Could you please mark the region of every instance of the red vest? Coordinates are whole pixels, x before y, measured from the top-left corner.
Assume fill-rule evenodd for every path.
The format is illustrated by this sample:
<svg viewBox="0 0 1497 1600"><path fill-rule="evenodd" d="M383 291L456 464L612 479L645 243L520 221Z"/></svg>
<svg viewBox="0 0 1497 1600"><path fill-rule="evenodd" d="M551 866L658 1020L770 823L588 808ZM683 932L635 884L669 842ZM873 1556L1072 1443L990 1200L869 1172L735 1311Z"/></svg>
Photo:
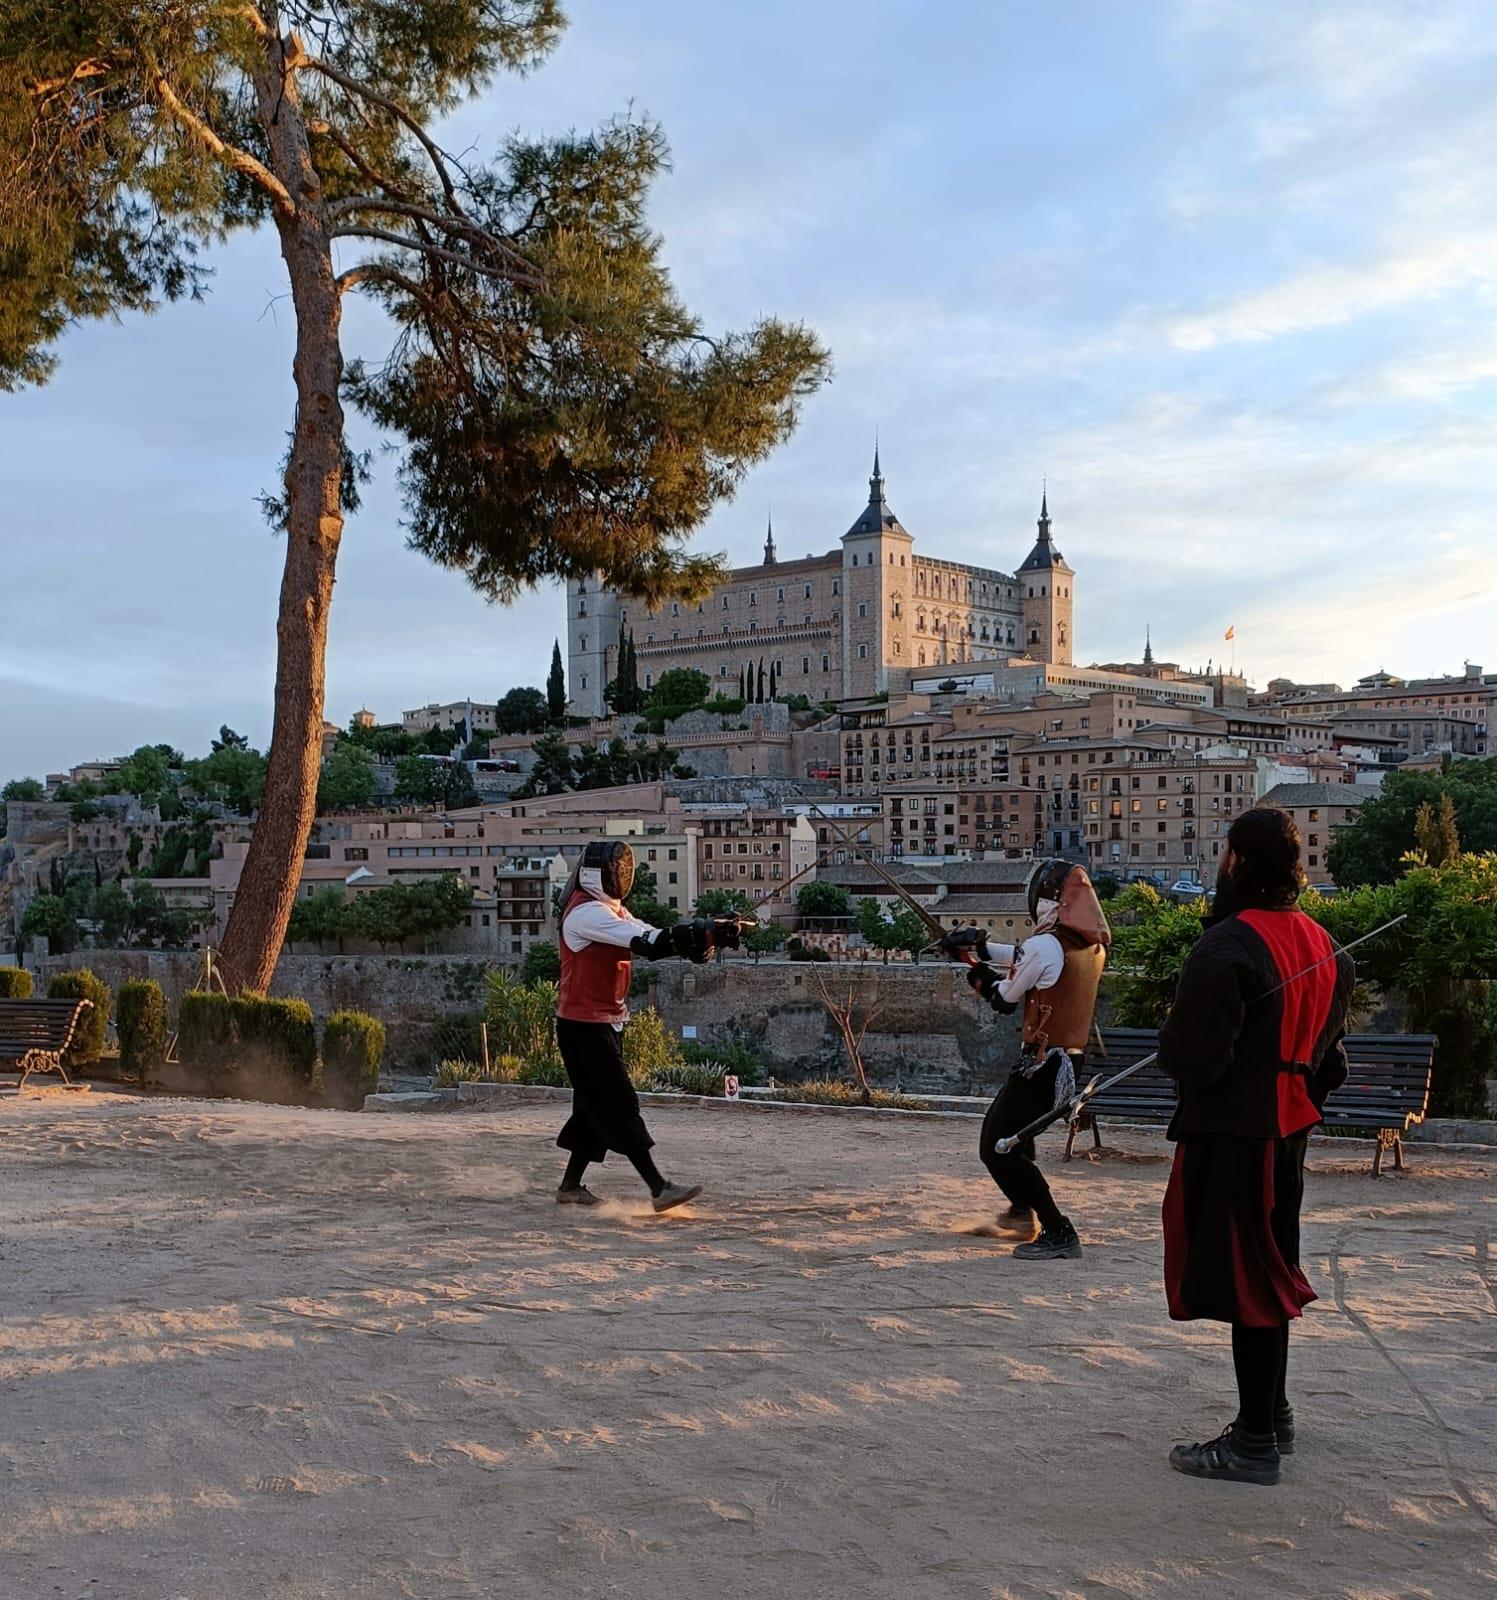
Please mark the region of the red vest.
<svg viewBox="0 0 1497 1600"><path fill-rule="evenodd" d="M557 1016L564 1019L581 1022L623 1023L628 1017L627 998L631 980L632 962L628 947L593 942L586 944L581 951L572 951L564 937L566 916L576 906L593 898L578 890L564 909L561 920L560 957L561 970Z"/></svg>

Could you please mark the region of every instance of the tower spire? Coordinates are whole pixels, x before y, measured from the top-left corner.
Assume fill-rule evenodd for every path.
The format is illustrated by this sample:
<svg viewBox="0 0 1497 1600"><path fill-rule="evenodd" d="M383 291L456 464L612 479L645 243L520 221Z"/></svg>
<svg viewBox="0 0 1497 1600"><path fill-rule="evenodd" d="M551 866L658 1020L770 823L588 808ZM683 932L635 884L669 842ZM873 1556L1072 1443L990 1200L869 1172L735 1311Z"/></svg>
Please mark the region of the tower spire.
<svg viewBox="0 0 1497 1600"><path fill-rule="evenodd" d="M774 538L772 524L772 509L767 517L767 530L764 548L764 566L774 566L777 562L777 551Z"/></svg>
<svg viewBox="0 0 1497 1600"><path fill-rule="evenodd" d="M1151 643L1151 625L1146 624L1146 644L1143 656L1143 665L1148 666L1153 665L1154 660Z"/></svg>
<svg viewBox="0 0 1497 1600"><path fill-rule="evenodd" d="M884 479L881 471L879 443L876 435L872 474L869 481L870 485L870 504L878 504L882 502L884 497Z"/></svg>
<svg viewBox="0 0 1497 1600"><path fill-rule="evenodd" d="M1051 521L1048 511L1047 481L1042 479L1042 504L1040 516L1038 520L1039 538L1044 542L1049 543L1051 536Z"/></svg>

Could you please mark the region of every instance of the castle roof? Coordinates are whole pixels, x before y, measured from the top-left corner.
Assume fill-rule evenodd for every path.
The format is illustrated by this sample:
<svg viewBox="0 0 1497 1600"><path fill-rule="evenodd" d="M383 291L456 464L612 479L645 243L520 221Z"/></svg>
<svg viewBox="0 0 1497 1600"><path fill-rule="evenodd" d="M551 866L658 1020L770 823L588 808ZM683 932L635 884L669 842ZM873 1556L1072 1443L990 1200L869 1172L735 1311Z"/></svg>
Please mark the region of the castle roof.
<svg viewBox="0 0 1497 1600"><path fill-rule="evenodd" d="M1036 543L1029 555L1017 570L1021 573L1028 571L1056 570L1071 571L1060 552L1054 546L1051 533L1051 520L1048 513L1046 488L1042 493L1042 506L1038 524L1038 535Z"/></svg>
<svg viewBox="0 0 1497 1600"><path fill-rule="evenodd" d="M909 536L897 519L885 497L883 476L880 469L879 452L876 445L872 473L869 480L870 490L868 503L843 538L891 532L895 532Z"/></svg>

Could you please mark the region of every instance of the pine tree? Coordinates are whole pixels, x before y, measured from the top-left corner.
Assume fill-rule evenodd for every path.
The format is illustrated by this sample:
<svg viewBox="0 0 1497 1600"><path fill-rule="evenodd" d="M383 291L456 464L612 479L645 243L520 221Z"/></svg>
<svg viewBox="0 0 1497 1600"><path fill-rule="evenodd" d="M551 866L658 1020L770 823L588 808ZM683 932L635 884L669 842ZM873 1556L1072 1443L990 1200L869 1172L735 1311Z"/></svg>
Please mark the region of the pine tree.
<svg viewBox="0 0 1497 1600"><path fill-rule="evenodd" d="M1451 794L1441 793L1438 810L1427 801L1419 805L1415 820L1415 833L1419 849L1430 866L1439 867L1449 865L1461 852L1455 807Z"/></svg>
<svg viewBox="0 0 1497 1600"><path fill-rule="evenodd" d="M763 658L760 658L758 666L756 702L762 704L765 700L766 680L764 663Z"/></svg>
<svg viewBox="0 0 1497 1600"><path fill-rule="evenodd" d="M549 720L552 725L558 725L564 721L566 715L567 697L563 664L558 639L554 639L551 666L547 681L547 708Z"/></svg>
<svg viewBox="0 0 1497 1600"><path fill-rule="evenodd" d="M340 541L367 467L346 442L346 401L404 448L399 475L411 545L503 603L549 578L595 578L646 601L705 592L721 566L688 550L691 533L793 429L800 402L826 379L826 355L805 328L771 320L711 340L675 295L647 218L651 183L669 160L661 130L628 114L594 132L531 140L512 133L494 156L449 157L428 129L507 70L528 71L551 53L564 26L559 0L445 0L440 6L265 0L8 0L0 43L0 389L45 382L56 364L54 346L71 325L199 295L211 277L206 253L232 230L275 227L297 332L291 438L280 489L262 503L283 534L274 723L263 801L221 947L223 969L234 986L268 990L293 905L314 815L324 720L326 647ZM389 350L346 363L342 340L344 298L353 290L374 297L396 333ZM201 366L213 384L235 386L209 355Z"/></svg>

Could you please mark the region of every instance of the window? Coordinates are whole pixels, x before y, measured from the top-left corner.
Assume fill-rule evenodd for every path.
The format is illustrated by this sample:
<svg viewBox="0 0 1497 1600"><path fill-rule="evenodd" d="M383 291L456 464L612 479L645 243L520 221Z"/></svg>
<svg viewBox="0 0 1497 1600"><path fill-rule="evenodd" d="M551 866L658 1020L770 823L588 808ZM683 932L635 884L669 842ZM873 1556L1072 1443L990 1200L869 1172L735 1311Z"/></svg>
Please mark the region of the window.
<svg viewBox="0 0 1497 1600"><path fill-rule="evenodd" d="M812 587L810 583L806 583L804 586L803 598L810 599L812 594Z"/></svg>
<svg viewBox="0 0 1497 1600"><path fill-rule="evenodd" d="M808 675L810 670L810 656L803 656L802 661L801 670L803 675Z"/></svg>
<svg viewBox="0 0 1497 1600"><path fill-rule="evenodd" d="M367 847L345 847L343 855L345 861L368 861L369 855Z"/></svg>
<svg viewBox="0 0 1497 1600"><path fill-rule="evenodd" d="M866 659L867 655L867 648L866 644L860 644L858 648L859 659Z"/></svg>
<svg viewBox="0 0 1497 1600"><path fill-rule="evenodd" d="M726 610L729 609L729 596L724 595L722 601L722 609Z"/></svg>
<svg viewBox="0 0 1497 1600"><path fill-rule="evenodd" d="M581 640L580 642L582 651L587 651L587 636L581 636Z"/></svg>
<svg viewBox="0 0 1497 1600"><path fill-rule="evenodd" d="M832 582L832 595L836 596L840 594L840 581L834 578Z"/></svg>
<svg viewBox="0 0 1497 1600"><path fill-rule="evenodd" d="M821 669L825 674L829 669L829 655L823 652L821 659Z"/></svg>
<svg viewBox="0 0 1497 1600"><path fill-rule="evenodd" d="M586 689L588 686L588 679L586 675L581 676L581 688Z"/></svg>
<svg viewBox="0 0 1497 1600"><path fill-rule="evenodd" d="M783 586L777 588L777 600L782 604L785 598L785 591Z"/></svg>
<svg viewBox="0 0 1497 1600"><path fill-rule="evenodd" d="M858 614L860 618L866 619L868 613L867 602L860 602L858 608Z"/></svg>

